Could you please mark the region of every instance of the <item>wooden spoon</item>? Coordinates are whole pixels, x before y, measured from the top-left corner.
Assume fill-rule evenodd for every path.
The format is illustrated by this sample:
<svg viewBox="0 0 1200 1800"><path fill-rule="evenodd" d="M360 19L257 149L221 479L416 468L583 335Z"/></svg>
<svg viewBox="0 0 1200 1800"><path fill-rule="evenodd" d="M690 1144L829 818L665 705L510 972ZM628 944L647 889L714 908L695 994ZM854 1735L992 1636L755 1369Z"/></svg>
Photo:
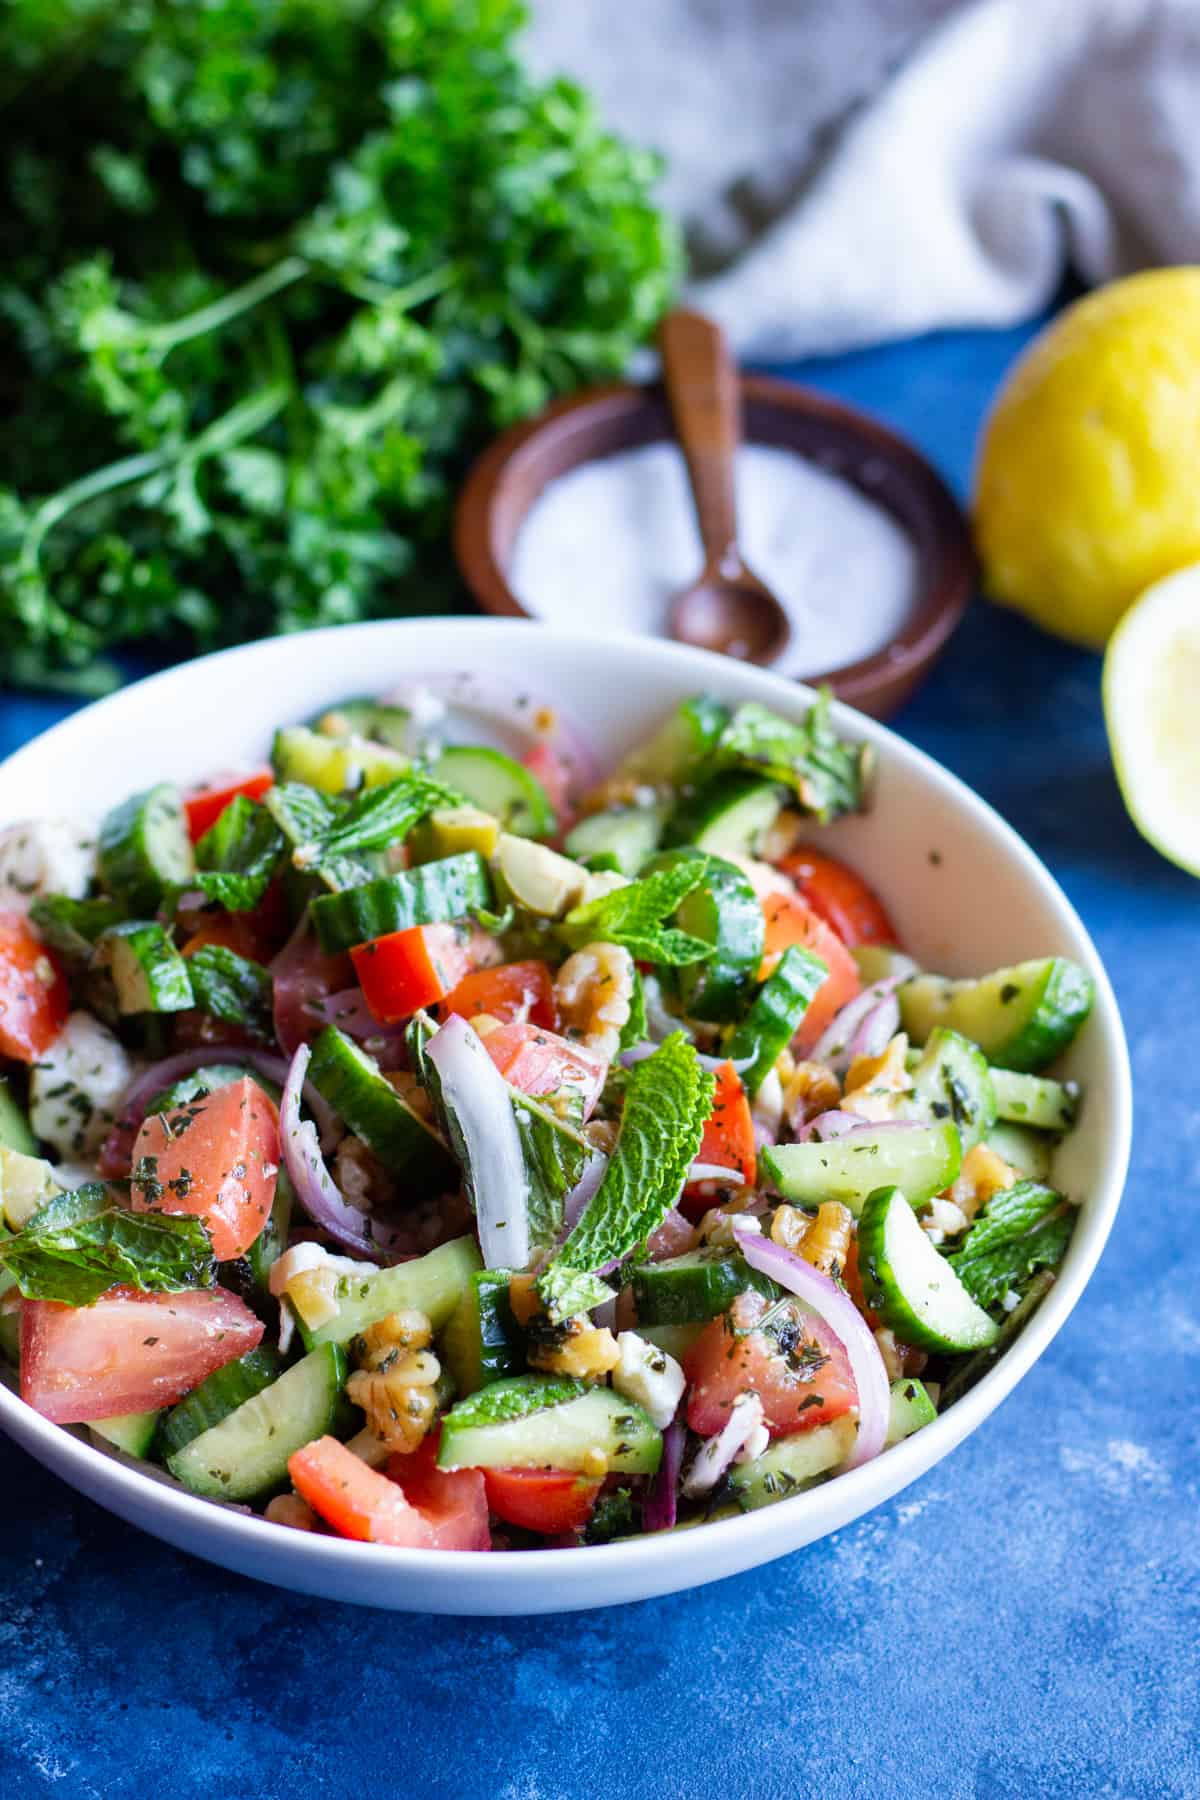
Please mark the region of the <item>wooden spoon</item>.
<svg viewBox="0 0 1200 1800"><path fill-rule="evenodd" d="M666 315L659 332L663 377L677 434L685 456L706 562L697 580L673 597L668 623L671 635L684 642L757 663L769 663L779 656L790 639L790 624L779 601L747 566L738 548L735 488L735 458L741 435L740 381L721 328L703 315L681 309Z"/></svg>

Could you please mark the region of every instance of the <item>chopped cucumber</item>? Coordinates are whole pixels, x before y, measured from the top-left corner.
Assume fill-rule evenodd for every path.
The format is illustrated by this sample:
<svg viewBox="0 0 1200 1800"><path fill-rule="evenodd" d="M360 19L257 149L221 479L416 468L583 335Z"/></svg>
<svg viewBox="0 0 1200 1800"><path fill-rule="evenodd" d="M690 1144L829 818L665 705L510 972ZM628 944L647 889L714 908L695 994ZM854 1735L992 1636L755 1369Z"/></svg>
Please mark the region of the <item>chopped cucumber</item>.
<svg viewBox="0 0 1200 1800"><path fill-rule="evenodd" d="M557 816L543 786L529 770L507 755L492 748L460 746L447 748L435 762L432 771L435 779L460 792L478 807L499 819L504 829L526 837L549 837L558 830Z"/></svg>
<svg viewBox="0 0 1200 1800"><path fill-rule="evenodd" d="M891 1383L889 1423L885 1447L891 1447L936 1420L937 1410L922 1382L912 1378L902 1378Z"/></svg>
<svg viewBox="0 0 1200 1800"><path fill-rule="evenodd" d="M496 864L505 892L522 908L541 918L561 918L581 901L588 887L589 875L581 864L542 845L506 832L498 841Z"/></svg>
<svg viewBox="0 0 1200 1800"><path fill-rule="evenodd" d="M339 1398L346 1379L345 1354L334 1344L325 1344L311 1352L266 1387L166 1458L169 1471L195 1494L245 1502L284 1481L290 1455L329 1431L337 1418Z"/></svg>
<svg viewBox="0 0 1200 1800"><path fill-rule="evenodd" d="M867 986L880 980L893 978L903 981L918 973L918 966L912 957L890 946L875 944L864 944L853 947L852 954L862 985Z"/></svg>
<svg viewBox="0 0 1200 1800"><path fill-rule="evenodd" d="M63 1191L50 1163L35 1155L28 1155L0 1143L0 1220L14 1231L19 1231L50 1200Z"/></svg>
<svg viewBox="0 0 1200 1800"><path fill-rule="evenodd" d="M473 851L489 862L497 849L501 830L499 820L489 813L469 804L437 809L415 827L405 843L412 863L423 863Z"/></svg>
<svg viewBox="0 0 1200 1800"><path fill-rule="evenodd" d="M623 760L618 771L620 777L657 785L677 784L700 762L714 750L731 716L726 705L708 695L698 695L682 703L649 740L629 753Z"/></svg>
<svg viewBox="0 0 1200 1800"><path fill-rule="evenodd" d="M144 1459L148 1456L155 1439L161 1413L157 1410L126 1414L90 1421L89 1429L94 1436L134 1458Z"/></svg>
<svg viewBox="0 0 1200 1800"><path fill-rule="evenodd" d="M303 727L288 727L276 732L271 755L272 767L279 781L300 783L326 794L334 795L391 782L410 767L409 759L384 746L353 735L335 738Z"/></svg>
<svg viewBox="0 0 1200 1800"><path fill-rule="evenodd" d="M166 1414L161 1428L160 1439L163 1456L168 1457L219 1423L243 1404L274 1382L282 1372L283 1360L277 1351L268 1347L259 1347L220 1367Z"/></svg>
<svg viewBox="0 0 1200 1800"><path fill-rule="evenodd" d="M322 895L312 901L310 915L321 947L327 954L342 951L413 926L453 921L493 904L492 888L486 865L477 853L467 852L374 880L341 892Z"/></svg>
<svg viewBox="0 0 1200 1800"><path fill-rule="evenodd" d="M785 790L774 783L751 774L736 771L720 774L680 800L665 829L668 844L692 845L711 854L733 859L755 856L763 838L777 820L786 800Z"/></svg>
<svg viewBox="0 0 1200 1800"><path fill-rule="evenodd" d="M89 963L97 939L106 931L121 923L127 915L125 906L119 901L104 897L78 899L62 894L52 894L35 898L30 909L30 918L44 942L73 964Z"/></svg>
<svg viewBox="0 0 1200 1800"><path fill-rule="evenodd" d="M706 1327L701 1321L682 1324L644 1325L640 1320L637 1327L638 1335L681 1362Z"/></svg>
<svg viewBox="0 0 1200 1800"><path fill-rule="evenodd" d="M313 1047L308 1078L356 1136L366 1143L390 1172L421 1184L433 1184L438 1191L457 1175L452 1157L434 1130L409 1107L384 1076L373 1058L333 1025L321 1032Z"/></svg>
<svg viewBox="0 0 1200 1800"><path fill-rule="evenodd" d="M776 1441L760 1456L744 1464L734 1463L729 1472L729 1486L744 1510L753 1510L790 1497L820 1482L843 1464L853 1448L857 1427L852 1419L843 1418Z"/></svg>
<svg viewBox="0 0 1200 1800"><path fill-rule="evenodd" d="M510 1270L484 1270L471 1275L454 1312L441 1335L438 1354L454 1380L457 1395L467 1397L496 1380L518 1373L524 1366L523 1336L514 1318L509 1299Z"/></svg>
<svg viewBox="0 0 1200 1800"><path fill-rule="evenodd" d="M38 1148L37 1140L29 1124L25 1109L15 1097L8 1078L0 1075L0 1148L7 1148L26 1156L35 1156Z"/></svg>
<svg viewBox="0 0 1200 1800"><path fill-rule="evenodd" d="M229 1064L214 1064L204 1066L174 1083L151 1098L146 1108L146 1115L167 1112L203 1097L235 1082L252 1072L248 1066ZM255 1075L254 1077L278 1101L278 1088Z"/></svg>
<svg viewBox="0 0 1200 1800"><path fill-rule="evenodd" d="M100 828L98 856L100 875L111 893L141 914L153 914L169 888L185 885L194 871L194 857L181 798L174 785L163 783L131 797L107 814Z"/></svg>
<svg viewBox="0 0 1200 1800"><path fill-rule="evenodd" d="M1025 1178L1043 1182L1050 1176L1058 1139L1052 1135L1001 1120L994 1125L986 1140L987 1146Z"/></svg>
<svg viewBox="0 0 1200 1800"><path fill-rule="evenodd" d="M597 1449L604 1453L609 1473L652 1474L658 1469L662 1448L661 1434L641 1407L610 1389L564 1378L523 1375L496 1382L454 1406L443 1421L437 1466L450 1469L469 1467L539 1467L582 1472Z"/></svg>
<svg viewBox="0 0 1200 1800"><path fill-rule="evenodd" d="M322 736L345 739L354 736L381 745L407 757L410 742L411 718L407 709L365 698L352 698L324 711L310 722L310 728Z"/></svg>
<svg viewBox="0 0 1200 1800"><path fill-rule="evenodd" d="M955 1029L978 1044L991 1063L1010 1070L1033 1073L1051 1062L1070 1044L1090 1013L1095 993L1090 977L1075 963L1058 957L1031 961L996 971L978 980L953 981L930 975L915 976L900 987L899 994L903 1027L915 1041L923 1043L938 1025Z"/></svg>
<svg viewBox="0 0 1200 1800"><path fill-rule="evenodd" d="M964 1285L921 1228L908 1198L898 1186L885 1186L872 1191L863 1208L858 1230L859 1268L867 1304L903 1342L948 1354L978 1350L993 1343L999 1327L975 1302Z"/></svg>
<svg viewBox="0 0 1200 1800"><path fill-rule="evenodd" d="M163 926L156 922L134 921L114 925L97 940L94 969L109 974L119 1014L162 1013L190 1010L195 1003L188 965Z"/></svg>
<svg viewBox="0 0 1200 1800"><path fill-rule="evenodd" d="M992 1074L999 1119L1023 1126L1059 1133L1070 1131L1076 1123L1079 1105L1079 1087L1075 1082L1059 1082L1050 1078L997 1069Z"/></svg>
<svg viewBox="0 0 1200 1800"><path fill-rule="evenodd" d="M292 1216L295 1206L295 1193L285 1168L281 1166L277 1172L275 1190L270 1213L266 1223L244 1255L253 1285L264 1299L269 1295L269 1276L271 1267L287 1246Z"/></svg>
<svg viewBox="0 0 1200 1800"><path fill-rule="evenodd" d="M471 1277L483 1264L475 1238L463 1237L447 1242L422 1257L370 1274L340 1276L334 1291L338 1314L304 1336L310 1344L343 1343L391 1312L412 1307L427 1314L435 1333L445 1328Z"/></svg>
<svg viewBox="0 0 1200 1800"><path fill-rule="evenodd" d="M736 866L718 857L709 856L705 882L685 897L675 916L679 928L715 947L712 958L676 971L677 989L686 1014L699 1020L723 1022L737 1018L754 983L762 956L765 930L762 908L747 877ZM683 860L707 855L692 846L659 853L647 866L645 874L671 867Z"/></svg>
<svg viewBox="0 0 1200 1800"><path fill-rule="evenodd" d="M984 1137L996 1121L997 1103L991 1072L982 1051L960 1033L938 1026L930 1033L924 1052L916 1066L911 1107L917 1116L951 1120L957 1126L964 1154Z"/></svg>
<svg viewBox="0 0 1200 1800"><path fill-rule="evenodd" d="M746 1017L734 1028L724 1047L728 1056L737 1062L752 1054L756 1061L741 1077L748 1093L755 1096L780 1054L791 1041L815 995L828 976L827 965L818 957L796 944L787 948L774 970L755 997Z"/></svg>
<svg viewBox="0 0 1200 1800"><path fill-rule="evenodd" d="M814 1141L767 1148L761 1153L764 1168L787 1200L806 1205L838 1200L858 1215L868 1195L881 1186L902 1185L916 1206L949 1187L959 1172L962 1156L961 1142L955 1125L948 1120L924 1126L866 1128L824 1143Z"/></svg>
<svg viewBox="0 0 1200 1800"><path fill-rule="evenodd" d="M565 840L565 848L569 857L594 866L598 857L611 857L611 868L635 878L659 846L666 816L666 806L659 804L647 806L628 806L601 811L581 820L568 834Z"/></svg>
<svg viewBox="0 0 1200 1800"><path fill-rule="evenodd" d="M773 1298L779 1292L772 1281L751 1268L739 1253L716 1249L698 1249L664 1261L643 1263L633 1270L632 1287L639 1327L644 1323L655 1326L706 1321L728 1310L738 1295L750 1287Z"/></svg>

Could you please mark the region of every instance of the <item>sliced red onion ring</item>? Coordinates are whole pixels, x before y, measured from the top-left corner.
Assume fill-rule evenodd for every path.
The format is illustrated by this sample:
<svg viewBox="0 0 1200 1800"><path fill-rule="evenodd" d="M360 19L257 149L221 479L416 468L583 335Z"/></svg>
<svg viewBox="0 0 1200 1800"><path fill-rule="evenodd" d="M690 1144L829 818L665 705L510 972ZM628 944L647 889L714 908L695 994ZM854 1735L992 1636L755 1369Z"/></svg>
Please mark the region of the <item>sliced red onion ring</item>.
<svg viewBox="0 0 1200 1800"><path fill-rule="evenodd" d="M599 780L600 766L594 750L586 738L559 706L546 702L523 686L462 672L445 672L418 673L381 698L383 703L419 709L421 695L433 695L450 710L491 728L483 734L492 747L520 756L539 743L547 743L562 757L571 770L573 787L587 788Z"/></svg>
<svg viewBox="0 0 1200 1800"><path fill-rule="evenodd" d="M643 1530L648 1533L671 1529L676 1524L678 1492L678 1481L686 1437L686 1427L682 1417L676 1417L663 1433L662 1455L659 1467L647 1492L643 1512Z"/></svg>
<svg viewBox="0 0 1200 1800"><path fill-rule="evenodd" d="M836 1109L821 1113L805 1124L795 1135L798 1142L816 1141L825 1142L841 1137L867 1123L862 1117L844 1109Z"/></svg>
<svg viewBox="0 0 1200 1800"><path fill-rule="evenodd" d="M850 1064L859 1056L874 1057L881 1056L891 1039L900 1030L900 1005L894 993L880 1000L863 1018L854 1032L847 1052Z"/></svg>
<svg viewBox="0 0 1200 1800"><path fill-rule="evenodd" d="M598 1150L591 1156L574 1188L566 1195L564 1203L564 1225L566 1233L572 1230L601 1184L608 1165L608 1157Z"/></svg>
<svg viewBox="0 0 1200 1800"><path fill-rule="evenodd" d="M845 1348L857 1389L859 1418L855 1445L844 1466L852 1469L875 1457L884 1448L890 1416L890 1387L878 1346L866 1322L848 1296L832 1280L799 1257L761 1234L740 1230L736 1222L733 1228L735 1240L750 1266L766 1274L796 1296L828 1325Z"/></svg>
<svg viewBox="0 0 1200 1800"><path fill-rule="evenodd" d="M715 1181L742 1186L743 1182L742 1170L697 1160L690 1167L687 1179L688 1184L699 1182Z"/></svg>
<svg viewBox="0 0 1200 1800"><path fill-rule="evenodd" d="M707 1055L697 1051L696 1056L700 1065L709 1072L715 1072L731 1062L736 1073L741 1074L751 1067L756 1060L756 1051L741 1058L735 1059ZM620 1060L623 1066L630 1068L654 1054L661 1047L660 1043L647 1041L632 1047L621 1054ZM680 1029L678 1021L675 1029Z"/></svg>
<svg viewBox="0 0 1200 1800"><path fill-rule="evenodd" d="M856 1033L863 1022L879 1003L893 994L899 982L894 975L871 984L839 1011L819 1039L811 1054L812 1060L824 1063L840 1076L846 1073L853 1058L852 1045Z"/></svg>
<svg viewBox="0 0 1200 1800"><path fill-rule="evenodd" d="M480 1242L486 1266L525 1269L530 1257L528 1190L521 1145L509 1089L473 1028L461 1017L453 1014L427 1042L426 1053L439 1075L443 1104L463 1141Z"/></svg>
<svg viewBox="0 0 1200 1800"><path fill-rule="evenodd" d="M764 1416L761 1401L757 1394L745 1391L734 1400L729 1417L719 1433L705 1440L698 1450L682 1486L682 1493L689 1498L697 1498L709 1493L763 1421Z"/></svg>
<svg viewBox="0 0 1200 1800"><path fill-rule="evenodd" d="M342 989L321 999L304 1001L303 1010L314 1019L325 1025L334 1025L348 1036L361 1040L372 1038L402 1038L407 1027L403 1024L389 1025L381 1023L371 1012L360 987Z"/></svg>
<svg viewBox="0 0 1200 1800"><path fill-rule="evenodd" d="M362 1254L373 1254L377 1247L372 1236L369 1219L344 1199L325 1164L314 1123L301 1119L300 1102L311 1052L307 1044L300 1044L286 1073L280 1108L280 1128L283 1162L301 1206L311 1219L341 1245Z"/></svg>

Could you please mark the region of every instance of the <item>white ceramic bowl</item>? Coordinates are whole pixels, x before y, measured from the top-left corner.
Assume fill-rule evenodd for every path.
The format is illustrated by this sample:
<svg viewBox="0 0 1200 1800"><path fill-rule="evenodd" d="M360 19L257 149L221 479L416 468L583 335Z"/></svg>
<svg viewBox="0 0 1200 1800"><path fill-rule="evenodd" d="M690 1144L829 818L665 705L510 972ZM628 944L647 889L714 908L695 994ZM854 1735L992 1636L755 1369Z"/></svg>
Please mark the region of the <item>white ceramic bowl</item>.
<svg viewBox="0 0 1200 1800"><path fill-rule="evenodd" d="M1108 1236L1121 1195L1128 1159L1131 1107L1127 1051L1112 991L1092 942L1066 897L1034 854L991 809L948 773L880 725L840 707L838 729L877 746L880 767L871 814L831 827L827 839L880 888L907 947L927 966L951 973L978 972L1045 952L1070 955L1089 969L1098 987L1096 1009L1068 1062L1088 1093L1082 1125L1060 1151L1056 1177L1084 1206L1059 1282L1025 1331L982 1381L935 1423L871 1463L802 1495L742 1517L672 1534L585 1549L487 1555L390 1549L290 1531L198 1498L41 1418L0 1384L0 1426L44 1465L112 1512L179 1547L235 1570L307 1593L397 1609L496 1615L565 1611L661 1595L742 1571L820 1538L887 1499L936 1464L991 1413L1046 1348L1077 1302ZM421 620L349 627L261 643L187 664L125 690L60 724L0 766L0 825L41 815L89 817L152 779L195 783L222 766L263 759L276 724L301 719L348 694L381 692L417 671L461 670L523 685L561 704L610 760L689 694L708 688L731 703L754 698L798 720L812 697L806 690L760 670L652 639L629 643L513 622Z"/></svg>

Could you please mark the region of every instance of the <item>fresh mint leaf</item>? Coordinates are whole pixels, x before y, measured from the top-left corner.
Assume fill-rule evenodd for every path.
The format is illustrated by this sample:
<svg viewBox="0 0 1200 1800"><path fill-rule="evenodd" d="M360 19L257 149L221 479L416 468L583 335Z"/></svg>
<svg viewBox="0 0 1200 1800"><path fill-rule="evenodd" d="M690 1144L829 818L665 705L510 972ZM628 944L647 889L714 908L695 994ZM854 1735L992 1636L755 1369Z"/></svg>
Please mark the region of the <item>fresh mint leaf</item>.
<svg viewBox="0 0 1200 1800"><path fill-rule="evenodd" d="M704 1126L711 1112L715 1083L682 1033L675 1033L631 1071L617 1138L603 1180L574 1229L538 1279L538 1291L556 1318L580 1309L576 1302L598 1275L633 1252L660 1225L678 1195L699 1148ZM593 1298L584 1302L586 1308L599 1302Z"/></svg>
<svg viewBox="0 0 1200 1800"><path fill-rule="evenodd" d="M1036 1269L1056 1267L1063 1257L1073 1231L1075 1212L1054 1189L1032 1181L1023 1181L995 1194L971 1227L960 1248L946 1258L979 1306L995 1307L1009 1290L1017 1291Z"/></svg>
<svg viewBox="0 0 1200 1800"><path fill-rule="evenodd" d="M667 924L687 895L703 884L708 872L708 860L698 855L631 882L599 898L572 909L565 918L561 930L568 943L577 948L592 942L609 942L626 947L637 959L661 965L683 967L711 958L713 945Z"/></svg>
<svg viewBox="0 0 1200 1800"><path fill-rule="evenodd" d="M520 1140L528 1188L529 1235L531 1248L542 1253L552 1247L562 1235L564 1203L594 1152L578 1131L551 1112L540 1100L512 1091L512 1103Z"/></svg>
<svg viewBox="0 0 1200 1800"><path fill-rule="evenodd" d="M464 805L464 797L446 785L414 772L363 793L318 835L297 846L292 857L297 868L306 869L343 858L383 851L403 841L416 824L435 809Z"/></svg>
<svg viewBox="0 0 1200 1800"><path fill-rule="evenodd" d="M196 845L196 872L192 884L202 890L208 899L232 911L250 911L260 903L284 852L285 840L268 809L244 795L237 795Z"/></svg>
<svg viewBox="0 0 1200 1800"><path fill-rule="evenodd" d="M273 983L271 974L265 967L223 946L205 944L188 958L188 968L197 1007L211 1016L248 1031L266 1043L273 1040Z"/></svg>
<svg viewBox="0 0 1200 1800"><path fill-rule="evenodd" d="M97 940L104 932L125 921L128 911L122 903L108 898L78 899L54 893L34 899L30 909L30 917L44 942L72 962L87 962Z"/></svg>
<svg viewBox="0 0 1200 1800"><path fill-rule="evenodd" d="M633 972L633 988L630 999L629 1017L619 1036L619 1052L625 1051L646 1041L648 1034L645 987L641 973L635 968Z"/></svg>
<svg viewBox="0 0 1200 1800"><path fill-rule="evenodd" d="M85 1307L117 1283L132 1286L144 1292L166 1292L213 1285L216 1266L208 1233L199 1218L153 1212L139 1214L115 1203L111 1190L101 1182L55 1197L14 1237L0 1243L0 1260L12 1273L23 1296Z"/></svg>
<svg viewBox="0 0 1200 1800"><path fill-rule="evenodd" d="M863 808L871 760L868 746L851 744L838 738L829 722L830 694L823 689L802 726L793 725L757 702L740 705L719 738L715 754L716 765L744 767L789 787L802 808L823 823Z"/></svg>
<svg viewBox="0 0 1200 1800"><path fill-rule="evenodd" d="M549 1407L565 1404L582 1397L590 1391L587 1383L573 1377L527 1374L501 1378L457 1402L447 1416L447 1423L454 1426L473 1427L497 1425L528 1417Z"/></svg>

